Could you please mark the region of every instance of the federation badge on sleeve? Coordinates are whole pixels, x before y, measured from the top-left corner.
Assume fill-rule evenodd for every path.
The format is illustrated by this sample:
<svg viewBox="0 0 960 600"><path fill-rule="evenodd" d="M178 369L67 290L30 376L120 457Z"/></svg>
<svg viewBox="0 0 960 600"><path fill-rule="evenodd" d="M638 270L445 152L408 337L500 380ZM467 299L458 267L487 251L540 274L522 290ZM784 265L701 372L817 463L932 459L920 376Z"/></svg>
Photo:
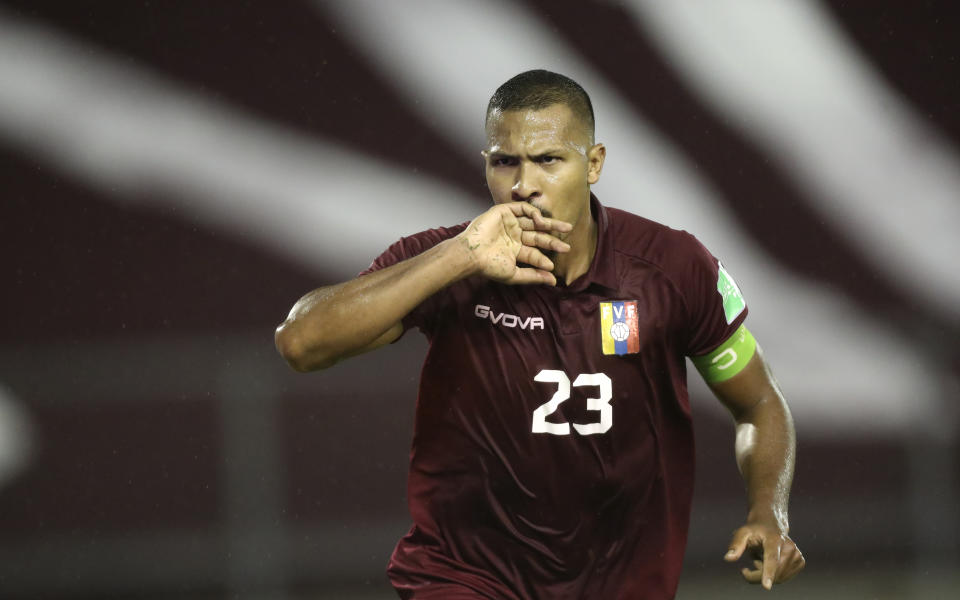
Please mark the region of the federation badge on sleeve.
<svg viewBox="0 0 960 600"><path fill-rule="evenodd" d="M637 301L612 301L610 302L600 302L601 329L602 349L604 355L616 355L633 354L639 352L639 338L637 308Z"/></svg>
<svg viewBox="0 0 960 600"><path fill-rule="evenodd" d="M732 277L722 264L718 262L718 272L717 291L720 295L722 299L722 304L727 324L731 324L735 318L741 314L746 307L746 303L740 290L736 283Z"/></svg>

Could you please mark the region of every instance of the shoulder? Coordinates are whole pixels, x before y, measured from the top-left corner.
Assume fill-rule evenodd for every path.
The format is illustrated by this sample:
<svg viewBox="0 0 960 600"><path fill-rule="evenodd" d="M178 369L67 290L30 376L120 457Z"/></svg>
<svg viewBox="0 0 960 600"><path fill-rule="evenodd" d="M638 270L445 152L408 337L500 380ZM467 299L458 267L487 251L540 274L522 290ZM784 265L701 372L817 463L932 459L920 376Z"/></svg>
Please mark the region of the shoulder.
<svg viewBox="0 0 960 600"><path fill-rule="evenodd" d="M402 237L391 245L384 254L388 254L401 260L413 257L427 250L445 240L454 237L461 232L468 226L470 222L465 222L460 224L447 227L437 227Z"/></svg>
<svg viewBox="0 0 960 600"><path fill-rule="evenodd" d="M662 271L669 276L679 276L689 271L692 263L702 264L715 262L714 258L695 236L686 231L677 229L620 209L605 207L613 250L620 259L628 262L639 261Z"/></svg>
<svg viewBox="0 0 960 600"><path fill-rule="evenodd" d="M460 224L451 226L443 226L426 230L407 236L403 236L391 246L391 249L400 249L408 257L421 253L426 250L447 239L454 237L463 231L469 225L469 221Z"/></svg>
<svg viewBox="0 0 960 600"><path fill-rule="evenodd" d="M402 237L391 245L377 257L373 261L370 266L359 274L361 276L380 269L390 266L418 255L445 240L454 237L468 226L469 222L447 227L440 227L426 230L407 236Z"/></svg>
<svg viewBox="0 0 960 600"><path fill-rule="evenodd" d="M617 209L608 209L608 226L611 232L620 280L630 288L655 294L657 285L670 289L669 300L661 304L676 315L677 332L685 354L695 357L708 352L730 337L746 316L746 304L737 286L721 266L718 259L693 235ZM658 276L649 276L652 269Z"/></svg>

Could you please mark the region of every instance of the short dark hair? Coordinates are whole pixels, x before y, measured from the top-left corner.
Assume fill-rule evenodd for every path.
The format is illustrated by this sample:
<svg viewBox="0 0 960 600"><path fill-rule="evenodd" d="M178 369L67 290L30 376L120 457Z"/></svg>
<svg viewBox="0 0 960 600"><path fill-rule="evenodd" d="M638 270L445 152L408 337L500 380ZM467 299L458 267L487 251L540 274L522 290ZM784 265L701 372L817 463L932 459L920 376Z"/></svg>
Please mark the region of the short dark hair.
<svg viewBox="0 0 960 600"><path fill-rule="evenodd" d="M583 121L592 140L594 135L595 123L593 108L589 96L583 88L569 77L542 69L525 71L513 77L499 87L489 101L486 113L487 123L492 112L514 110L541 110L556 104L565 104L570 108L576 117Z"/></svg>

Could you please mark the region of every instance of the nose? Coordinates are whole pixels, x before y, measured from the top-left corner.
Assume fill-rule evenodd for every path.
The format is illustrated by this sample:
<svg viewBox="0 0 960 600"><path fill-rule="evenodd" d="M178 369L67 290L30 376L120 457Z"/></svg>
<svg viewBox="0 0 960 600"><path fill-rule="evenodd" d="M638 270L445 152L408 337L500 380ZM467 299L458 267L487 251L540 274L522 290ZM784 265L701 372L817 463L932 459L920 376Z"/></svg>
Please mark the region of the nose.
<svg viewBox="0 0 960 600"><path fill-rule="evenodd" d="M540 196L540 190L536 179L536 175L534 167L522 160L516 171L516 179L511 191L513 201L528 201Z"/></svg>

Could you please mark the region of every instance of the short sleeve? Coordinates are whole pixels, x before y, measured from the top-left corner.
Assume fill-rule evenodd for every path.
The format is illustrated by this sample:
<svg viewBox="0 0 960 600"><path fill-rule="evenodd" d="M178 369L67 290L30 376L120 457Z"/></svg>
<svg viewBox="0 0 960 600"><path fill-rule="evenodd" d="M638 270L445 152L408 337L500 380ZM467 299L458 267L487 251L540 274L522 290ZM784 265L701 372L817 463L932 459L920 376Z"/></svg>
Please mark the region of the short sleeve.
<svg viewBox="0 0 960 600"><path fill-rule="evenodd" d="M424 231L407 237L403 237L390 246L386 250L373 260L369 267L359 273L360 277L393 265L418 255L439 243L460 233L469 223L466 223L452 227L443 227ZM445 290L441 290L421 303L403 318L402 322L404 333L409 329L415 327L429 335L433 330L434 321L444 303Z"/></svg>
<svg viewBox="0 0 960 600"><path fill-rule="evenodd" d="M732 336L747 317L748 308L738 285L722 263L691 235L685 234L688 239L686 244L688 256L681 266L679 286L687 312L685 355L690 356L699 356L710 352Z"/></svg>

